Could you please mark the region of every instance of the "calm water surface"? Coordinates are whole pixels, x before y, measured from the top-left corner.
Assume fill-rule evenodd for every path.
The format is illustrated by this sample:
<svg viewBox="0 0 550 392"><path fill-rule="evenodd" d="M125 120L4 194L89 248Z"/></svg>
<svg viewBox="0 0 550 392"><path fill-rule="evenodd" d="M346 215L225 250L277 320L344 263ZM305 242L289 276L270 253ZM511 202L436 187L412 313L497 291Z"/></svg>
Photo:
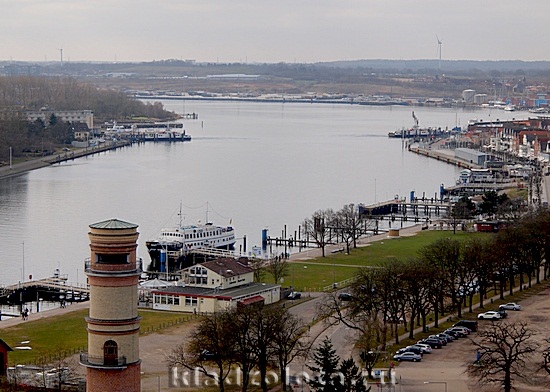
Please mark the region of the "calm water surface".
<svg viewBox="0 0 550 392"><path fill-rule="evenodd" d="M185 120L185 128L193 137L192 142L175 144L150 143L101 154L34 171L18 177L0 180L0 285L15 283L31 273L35 279L50 276L57 267L71 280L84 282L83 261L89 254L88 225L107 219L116 218L138 224L140 233L138 255L149 263L145 241L156 236L161 228L176 224L181 203L184 221L191 224L205 219L208 205L208 219L218 224L234 224L239 238L247 237L247 248L260 244L261 230L267 228L272 236L279 236L285 224L290 235L303 220L317 210L329 208L338 209L349 203L373 203L390 199L397 195L408 198L412 189L419 195L434 196L441 184L452 185L458 176L458 168L410 153L403 149L401 140L387 138L388 132L412 125L411 107L372 107L347 105L165 101L168 110L199 113L199 120ZM470 118L522 117L517 113L415 108L421 127L466 125Z"/></svg>

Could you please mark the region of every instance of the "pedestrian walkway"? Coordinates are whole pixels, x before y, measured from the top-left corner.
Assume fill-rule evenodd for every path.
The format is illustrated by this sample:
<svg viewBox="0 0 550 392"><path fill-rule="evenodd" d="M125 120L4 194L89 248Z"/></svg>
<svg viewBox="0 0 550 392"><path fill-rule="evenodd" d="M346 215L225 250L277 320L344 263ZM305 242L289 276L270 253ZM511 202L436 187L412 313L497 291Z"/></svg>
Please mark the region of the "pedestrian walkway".
<svg viewBox="0 0 550 392"><path fill-rule="evenodd" d="M0 323L0 330L6 328L18 325L24 323L30 322L41 319L53 317L70 312L77 310L89 308L89 301L83 301L85 302L80 302L69 304L64 307L60 307L43 311L38 312L34 312L30 311L26 320L21 317L12 318L8 319L3 319Z"/></svg>

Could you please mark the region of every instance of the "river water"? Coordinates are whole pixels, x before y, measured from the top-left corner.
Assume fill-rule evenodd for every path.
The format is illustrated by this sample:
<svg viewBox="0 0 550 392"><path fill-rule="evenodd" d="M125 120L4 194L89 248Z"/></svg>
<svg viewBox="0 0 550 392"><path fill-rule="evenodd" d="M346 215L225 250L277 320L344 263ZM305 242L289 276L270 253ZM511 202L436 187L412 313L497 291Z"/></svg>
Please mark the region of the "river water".
<svg viewBox="0 0 550 392"><path fill-rule="evenodd" d="M107 219L115 218L138 224L140 233L138 255L149 263L145 241L156 236L162 227L169 227L178 222L180 205L185 223L210 220L217 224L233 224L241 247L243 237L247 236L247 250L260 243L262 229L267 228L272 237L280 236L285 224L292 235L302 221L318 210L330 208L337 210L350 203L370 204L391 199L396 195L408 198L411 191L431 197L437 193L441 184L453 185L458 176L459 168L407 152L400 140L387 138L387 132L412 126L411 107L375 107L351 105L180 101L164 101L166 108L173 111L199 114L199 120L185 120L185 129L194 138L191 142L174 144L146 143L33 171L17 177L0 180L0 285L13 284L32 274L34 279L52 276L56 267L72 281L84 282L83 261L89 254L88 225ZM517 113L424 108L414 108L421 127L443 127L466 126L469 119L527 117Z"/></svg>

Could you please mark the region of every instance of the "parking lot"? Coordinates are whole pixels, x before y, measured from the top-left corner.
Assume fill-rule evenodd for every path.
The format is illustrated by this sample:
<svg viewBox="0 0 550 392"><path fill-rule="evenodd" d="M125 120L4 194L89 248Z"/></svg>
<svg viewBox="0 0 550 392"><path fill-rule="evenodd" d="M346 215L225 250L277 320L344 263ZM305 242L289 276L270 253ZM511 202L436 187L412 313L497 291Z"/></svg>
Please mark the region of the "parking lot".
<svg viewBox="0 0 550 392"><path fill-rule="evenodd" d="M405 392L429 392L446 391L459 392L482 391L492 392L502 390L497 386L491 388L487 386L480 387L464 373L466 366L476 360L476 350L468 338L461 338L440 349L434 349L432 354L425 354L421 362L401 362L396 368L396 378L399 383L394 390ZM518 311L509 310L507 319L501 320L478 320L480 331L493 323L524 321L538 334L533 337L541 349L550 345L543 340L550 336L550 285L540 293L519 302L522 306L522 310ZM514 384L519 392L546 391L550 389L550 381L545 372L539 371L534 374L529 374L526 381L519 381ZM526 364L528 371L536 369L540 366L542 359L540 352L535 354L531 362ZM511 301L518 300L521 294L516 293ZM485 310L497 310L496 306L487 306ZM476 339L476 333L472 333L469 337ZM388 390L387 386L379 390ZM373 388L373 392L377 389Z"/></svg>

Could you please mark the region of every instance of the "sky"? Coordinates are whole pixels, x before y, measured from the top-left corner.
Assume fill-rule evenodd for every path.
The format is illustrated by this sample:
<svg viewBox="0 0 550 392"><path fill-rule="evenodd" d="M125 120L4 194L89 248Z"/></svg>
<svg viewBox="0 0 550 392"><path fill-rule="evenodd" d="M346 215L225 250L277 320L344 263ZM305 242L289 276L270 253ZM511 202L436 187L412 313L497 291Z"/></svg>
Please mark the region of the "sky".
<svg viewBox="0 0 550 392"><path fill-rule="evenodd" d="M550 28L547 18L550 8L549 0L411 0L142 0L0 0L0 61L59 61L62 53L64 61L86 62L91 61L146 61L176 59L202 62L293 63L312 63L322 61L373 59L438 59L440 47L442 60L550 60L550 51L547 46Z"/></svg>

